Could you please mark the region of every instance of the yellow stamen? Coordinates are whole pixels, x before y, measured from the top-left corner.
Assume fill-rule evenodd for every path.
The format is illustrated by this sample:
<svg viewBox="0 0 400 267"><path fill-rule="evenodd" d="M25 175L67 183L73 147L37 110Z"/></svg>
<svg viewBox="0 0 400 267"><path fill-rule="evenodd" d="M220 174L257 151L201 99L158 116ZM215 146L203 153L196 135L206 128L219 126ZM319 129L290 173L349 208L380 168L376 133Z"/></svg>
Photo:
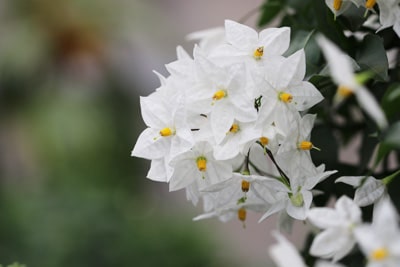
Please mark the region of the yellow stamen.
<svg viewBox="0 0 400 267"><path fill-rule="evenodd" d="M279 95L279 99L284 102L286 103L290 103L292 101L293 97L290 93L282 92Z"/></svg>
<svg viewBox="0 0 400 267"><path fill-rule="evenodd" d="M333 5L333 9L337 11L340 10L340 9L342 5L342 0L334 0Z"/></svg>
<svg viewBox="0 0 400 267"><path fill-rule="evenodd" d="M159 133L160 133L161 136L165 137L169 136L173 134L173 131L168 127L161 129Z"/></svg>
<svg viewBox="0 0 400 267"><path fill-rule="evenodd" d="M313 144L309 141L303 141L299 143L298 148L302 150L311 150L313 148Z"/></svg>
<svg viewBox="0 0 400 267"><path fill-rule="evenodd" d="M239 209L237 215L238 213L238 219L243 222L247 219L246 218L247 212L245 208L241 208Z"/></svg>
<svg viewBox="0 0 400 267"><path fill-rule="evenodd" d="M242 180L241 184L241 188L243 192L248 192L250 188L250 182L245 180Z"/></svg>
<svg viewBox="0 0 400 267"><path fill-rule="evenodd" d="M376 0L367 0L365 4L365 6L368 10L369 9L373 8L376 3Z"/></svg>
<svg viewBox="0 0 400 267"><path fill-rule="evenodd" d="M199 171L204 172L206 171L207 167L207 160L206 158L201 156L196 159L197 166Z"/></svg>
<svg viewBox="0 0 400 267"><path fill-rule="evenodd" d="M337 90L338 95L340 95L342 97L346 98L352 95L353 93L353 89L352 91L349 87L343 86L339 86Z"/></svg>
<svg viewBox="0 0 400 267"><path fill-rule="evenodd" d="M263 136L264 137L260 137L259 140L262 145L262 146L266 146L269 142L269 139L268 138Z"/></svg>
<svg viewBox="0 0 400 267"><path fill-rule="evenodd" d="M262 55L263 57L264 47L262 46L260 47L259 47L254 51L253 56L256 60L257 60L261 59Z"/></svg>
<svg viewBox="0 0 400 267"><path fill-rule="evenodd" d="M219 100L225 97L226 97L227 94L225 90L219 90L215 92L212 98L214 99L212 100Z"/></svg>
<svg viewBox="0 0 400 267"><path fill-rule="evenodd" d="M371 252L370 258L373 260L378 261L379 261L383 260L387 258L389 253L387 249L385 248L379 248Z"/></svg>
<svg viewBox="0 0 400 267"><path fill-rule="evenodd" d="M235 124L232 124L231 128L229 130L230 133L237 133L240 129L239 125L237 123L233 123Z"/></svg>

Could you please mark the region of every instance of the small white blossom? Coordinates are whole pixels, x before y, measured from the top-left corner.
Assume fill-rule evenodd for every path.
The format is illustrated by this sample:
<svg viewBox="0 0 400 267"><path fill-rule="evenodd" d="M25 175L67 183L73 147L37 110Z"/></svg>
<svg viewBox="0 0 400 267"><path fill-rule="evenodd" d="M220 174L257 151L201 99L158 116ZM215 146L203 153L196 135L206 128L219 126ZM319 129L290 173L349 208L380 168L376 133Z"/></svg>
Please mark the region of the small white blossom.
<svg viewBox="0 0 400 267"><path fill-rule="evenodd" d="M353 233L353 229L362 222L361 214L361 210L350 198L343 196L336 201L334 209L330 208L312 208L308 213L307 219L313 224L319 228L323 229L323 231L317 235L314 239L310 249L310 254L318 257L327 258L333 258L333 261L338 261L349 253L356 243Z"/></svg>
<svg viewBox="0 0 400 267"><path fill-rule="evenodd" d="M374 96L362 85L357 80L353 68L352 63L348 56L345 54L329 40L322 36L318 36L317 41L320 46L329 66L329 68L333 81L339 86L334 99L337 104L353 94L354 94L360 106L376 123L381 129L386 128L388 123L384 113Z"/></svg>
<svg viewBox="0 0 400 267"><path fill-rule="evenodd" d="M397 211L393 204L391 202L389 198L385 198L378 202L374 207L372 224L366 224L355 228L354 233L361 250L368 260L366 267L398 267L400 262L400 236L399 219Z"/></svg>

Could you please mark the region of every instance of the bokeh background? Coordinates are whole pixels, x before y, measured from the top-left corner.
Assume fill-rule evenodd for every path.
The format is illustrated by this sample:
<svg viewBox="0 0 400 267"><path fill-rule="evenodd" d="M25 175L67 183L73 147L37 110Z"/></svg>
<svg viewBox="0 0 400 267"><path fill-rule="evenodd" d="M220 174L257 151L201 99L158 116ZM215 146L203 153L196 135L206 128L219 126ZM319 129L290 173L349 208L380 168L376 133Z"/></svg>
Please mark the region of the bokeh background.
<svg viewBox="0 0 400 267"><path fill-rule="evenodd" d="M165 266L268 266L267 248L272 241L270 230L275 228L276 218L258 225L256 216L248 218L245 230L239 221L222 224L216 220L192 222L191 218L201 212L201 207L195 208L185 200L184 192L169 193L166 185L145 179L150 162L129 156L138 136L145 126L140 116L139 97L150 94L160 85L152 70L167 74L163 65L174 60L176 45L182 45L190 52L194 44L184 40L190 32L223 25L224 19L239 20L262 4L262 0L187 1L183 0L0 0L0 265L18 261L32 267L97 266ZM302 243L301 225L296 225L294 232L301 232L291 239L298 245ZM257 17L256 12L246 19L246 24L254 27Z"/></svg>

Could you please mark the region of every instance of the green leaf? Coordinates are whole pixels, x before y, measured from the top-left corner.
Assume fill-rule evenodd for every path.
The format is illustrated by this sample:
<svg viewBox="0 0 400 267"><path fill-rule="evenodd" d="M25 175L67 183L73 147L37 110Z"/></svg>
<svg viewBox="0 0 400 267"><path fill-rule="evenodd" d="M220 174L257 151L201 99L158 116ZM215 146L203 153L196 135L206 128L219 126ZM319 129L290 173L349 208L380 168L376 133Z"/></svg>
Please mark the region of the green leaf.
<svg viewBox="0 0 400 267"><path fill-rule="evenodd" d="M393 117L394 115L398 115L400 108L399 110L400 104L400 83L394 83L387 89L382 99L381 104L386 114L386 115L389 119Z"/></svg>
<svg viewBox="0 0 400 267"><path fill-rule="evenodd" d="M301 49L304 49L306 57L306 77L309 77L318 72L320 68L319 63L318 65L321 55L320 50L315 40L314 35L314 30L310 31L299 30L299 31L294 32L291 38L291 43L288 49L283 56L288 56Z"/></svg>
<svg viewBox="0 0 400 267"><path fill-rule="evenodd" d="M348 29L353 32L359 30L362 25L365 21L365 15L364 17L365 9L366 8L358 8L354 5L350 5L352 6L348 9L341 15L336 19L341 22Z"/></svg>
<svg viewBox="0 0 400 267"><path fill-rule="evenodd" d="M357 62L363 70L372 71L375 75L375 79L382 81L388 81L388 60L386 54L383 44L383 40L379 36L370 34L365 37L360 46L357 53L356 58Z"/></svg>
<svg viewBox="0 0 400 267"><path fill-rule="evenodd" d="M385 144L397 149L400 149L400 121L394 123L388 130L386 134L385 133L384 142Z"/></svg>
<svg viewBox="0 0 400 267"><path fill-rule="evenodd" d="M374 166L375 167L380 163L382 159L386 157L393 149L400 149L400 121L399 121L395 123L388 129L388 130L384 136L382 141L379 145L378 152L377 150L377 155Z"/></svg>
<svg viewBox="0 0 400 267"><path fill-rule="evenodd" d="M285 53L284 56L289 56L295 52L303 48L305 48L310 41L311 38L314 32L314 31L309 32L300 30L296 32L295 32L293 36L291 37L291 41L290 45L288 49Z"/></svg>
<svg viewBox="0 0 400 267"><path fill-rule="evenodd" d="M258 26L263 26L267 24L277 16L284 6L284 1L278 0L269 0L261 7L262 11L261 15L258 21Z"/></svg>

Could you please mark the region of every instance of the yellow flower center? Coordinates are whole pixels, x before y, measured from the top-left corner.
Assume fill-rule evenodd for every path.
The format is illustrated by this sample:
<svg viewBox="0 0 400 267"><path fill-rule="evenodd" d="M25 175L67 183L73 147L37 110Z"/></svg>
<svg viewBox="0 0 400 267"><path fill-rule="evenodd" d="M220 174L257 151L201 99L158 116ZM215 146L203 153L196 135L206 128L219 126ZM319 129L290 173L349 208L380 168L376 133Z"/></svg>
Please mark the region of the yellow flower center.
<svg viewBox="0 0 400 267"><path fill-rule="evenodd" d="M263 145L261 146L265 146L269 143L269 139L268 138L263 136L264 137L260 137L259 140L259 142Z"/></svg>
<svg viewBox="0 0 400 267"><path fill-rule="evenodd" d="M290 103L292 101L293 97L290 93L282 92L279 95L279 99L284 102L286 103Z"/></svg>
<svg viewBox="0 0 400 267"><path fill-rule="evenodd" d="M313 148L313 144L309 141L303 141L299 143L298 148L302 150L311 150Z"/></svg>
<svg viewBox="0 0 400 267"><path fill-rule="evenodd" d="M245 180L242 180L241 184L241 188L243 192L248 192L250 187L250 182Z"/></svg>
<svg viewBox="0 0 400 267"><path fill-rule="evenodd" d="M204 172L206 171L207 167L207 159L205 157L201 156L196 159L197 166L199 171Z"/></svg>
<svg viewBox="0 0 400 267"><path fill-rule="evenodd" d="M352 95L353 93L353 89L352 91L349 87L343 86L339 86L337 90L338 95L342 96L340 97L344 97L346 98Z"/></svg>
<svg viewBox="0 0 400 267"><path fill-rule="evenodd" d="M379 261L383 260L387 258L389 254L388 250L385 248L379 248L371 252L370 258L373 260L378 261Z"/></svg>
<svg viewBox="0 0 400 267"><path fill-rule="evenodd" d="M342 5L342 0L334 0L333 5L333 9L337 11L340 10L340 9Z"/></svg>
<svg viewBox="0 0 400 267"><path fill-rule="evenodd" d="M246 218L247 212L245 208L240 208L237 213L238 215L238 219L243 222L247 219Z"/></svg>
<svg viewBox="0 0 400 267"><path fill-rule="evenodd" d="M373 8L376 3L376 0L367 0L365 4L365 6L368 10L369 9Z"/></svg>
<svg viewBox="0 0 400 267"><path fill-rule="evenodd" d="M173 134L173 131L170 129L172 128L166 127L162 129L161 129L159 133L160 133L161 136L165 137L169 136Z"/></svg>
<svg viewBox="0 0 400 267"><path fill-rule="evenodd" d="M232 124L231 128L229 130L230 133L237 133L240 129L239 125L237 123L233 123L235 124Z"/></svg>
<svg viewBox="0 0 400 267"><path fill-rule="evenodd" d="M291 203L296 207L300 207L303 206L304 202L303 195L299 192L294 195L290 196Z"/></svg>
<svg viewBox="0 0 400 267"><path fill-rule="evenodd" d="M212 98L214 99L212 100L219 100L225 97L226 97L227 94L225 90L219 90L215 92Z"/></svg>
<svg viewBox="0 0 400 267"><path fill-rule="evenodd" d="M264 47L262 46L260 47L259 47L254 51L253 56L256 60L260 60L263 55L264 49Z"/></svg>

